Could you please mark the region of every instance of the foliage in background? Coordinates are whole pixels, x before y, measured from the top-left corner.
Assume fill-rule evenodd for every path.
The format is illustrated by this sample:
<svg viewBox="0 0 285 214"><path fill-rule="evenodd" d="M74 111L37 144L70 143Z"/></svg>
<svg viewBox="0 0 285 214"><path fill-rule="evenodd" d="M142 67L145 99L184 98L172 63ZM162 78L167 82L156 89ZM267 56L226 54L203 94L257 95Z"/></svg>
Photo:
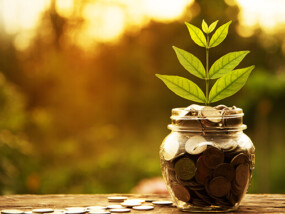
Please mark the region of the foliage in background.
<svg viewBox="0 0 285 214"><path fill-rule="evenodd" d="M5 77L5 84L1 83L0 162L0 193L90 193L129 192L141 179L160 175L158 152L162 140L169 131L165 128L169 122L170 110L174 107L190 105L189 101L170 95L154 77L155 73L173 74L178 68L174 55L169 45L181 46L196 53L198 58L203 59L204 53L188 41L187 33L181 23L162 24L153 22L139 32L126 34L118 43L94 45L94 52L87 53L67 41L63 40L67 24L73 21L59 16L52 8L44 14L35 32L37 36L31 46L25 51L17 51L13 45L13 37L0 33L0 71ZM254 50L241 65L252 63L258 65L246 87L230 100L224 100L226 105L236 105L243 108L246 115L245 122L248 126L247 134L251 137L257 149L256 166L251 192L285 192L284 174L283 165L285 158L281 152L284 148L285 95L284 54L281 49L282 37L276 34L274 46L279 47L270 49L270 43L265 47L261 45L262 34L258 32L249 38L241 39L233 31L238 25L236 8L226 6L223 1L213 1L199 0L198 3L201 9L199 16L191 18L191 23L197 25L203 17L207 20L214 20L218 17L222 23L229 19L233 20L233 30L229 32L231 40L225 40L222 45L231 49ZM218 47L209 60L211 64L224 53L224 48ZM199 87L204 84L199 78L193 77ZM192 11L190 7L183 19Z"/></svg>

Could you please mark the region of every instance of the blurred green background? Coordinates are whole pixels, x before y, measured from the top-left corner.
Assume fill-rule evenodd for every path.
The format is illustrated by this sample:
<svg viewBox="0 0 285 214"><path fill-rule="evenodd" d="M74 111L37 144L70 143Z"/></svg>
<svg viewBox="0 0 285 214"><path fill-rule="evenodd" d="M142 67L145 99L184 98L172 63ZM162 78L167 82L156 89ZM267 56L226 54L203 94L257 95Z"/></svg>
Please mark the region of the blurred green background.
<svg viewBox="0 0 285 214"><path fill-rule="evenodd" d="M155 77L155 73L179 75L190 78L203 88L203 82L192 76L180 65L171 46L173 45L192 52L204 62L204 50L193 43L184 23L186 21L200 27L204 18L209 24L218 19L220 25L233 19L227 40L210 52L210 62L231 51L246 50L251 51L239 67L244 67L255 64L256 68L243 89L231 98L222 101L225 105L243 107L245 114L245 122L248 126L246 132L256 146L256 168L249 193L285 193L285 154L284 110L285 106L285 21L284 14L285 2L274 0L217 0L213 1L199 0L85 0L29 0L25 1L11 0L0 0L0 194L33 193L96 193L129 192L142 179L160 176L159 147L163 139L169 133L168 126L171 108L191 105L192 103L173 94Z"/></svg>

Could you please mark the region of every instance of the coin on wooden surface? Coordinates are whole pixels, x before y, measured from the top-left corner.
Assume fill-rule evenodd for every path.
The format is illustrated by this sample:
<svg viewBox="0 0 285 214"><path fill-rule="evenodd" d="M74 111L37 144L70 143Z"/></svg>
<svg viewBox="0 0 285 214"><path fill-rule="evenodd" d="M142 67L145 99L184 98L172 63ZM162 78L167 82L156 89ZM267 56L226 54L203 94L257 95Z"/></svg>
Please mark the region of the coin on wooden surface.
<svg viewBox="0 0 285 214"><path fill-rule="evenodd" d="M171 186L171 188L174 194L177 199L182 201L187 202L190 200L190 194L188 190L184 187L181 185L177 185L179 184Z"/></svg>
<svg viewBox="0 0 285 214"><path fill-rule="evenodd" d="M125 208L121 205L116 204L114 205L109 205L108 204L107 209L116 209Z"/></svg>
<svg viewBox="0 0 285 214"><path fill-rule="evenodd" d="M105 209L107 209L107 207L105 206L90 206L86 207L86 210L89 210L87 211L92 210Z"/></svg>
<svg viewBox="0 0 285 214"><path fill-rule="evenodd" d="M146 206L136 206L132 208L135 210L140 210L143 211L152 210L155 208L153 206L149 206L145 205Z"/></svg>
<svg viewBox="0 0 285 214"><path fill-rule="evenodd" d="M99 211L101 210L93 210L87 213L92 214L110 214L111 212L104 210Z"/></svg>
<svg viewBox="0 0 285 214"><path fill-rule="evenodd" d="M225 163L221 163L223 164L220 164L214 169L213 174L214 177L222 176L226 178L230 181L232 181L234 179L235 175L235 170L231 164Z"/></svg>
<svg viewBox="0 0 285 214"><path fill-rule="evenodd" d="M171 205L174 203L171 201L166 201L161 200L157 201L153 201L152 204L159 205Z"/></svg>
<svg viewBox="0 0 285 214"><path fill-rule="evenodd" d="M136 206L140 206L141 204L141 202L135 201L127 201L129 202L126 201L120 204L124 207L129 207L130 208Z"/></svg>
<svg viewBox="0 0 285 214"><path fill-rule="evenodd" d="M208 188L207 188L210 194L216 197L222 197L227 195L230 191L231 187L231 183L225 177L219 176L220 177L216 177L211 180L208 185Z"/></svg>
<svg viewBox="0 0 285 214"><path fill-rule="evenodd" d="M232 159L231 164L234 168L235 167L241 164L244 164L249 163L249 159L248 156L243 153L239 153L241 154L238 154Z"/></svg>
<svg viewBox="0 0 285 214"><path fill-rule="evenodd" d="M224 153L219 149L215 147L210 147L205 150L203 154L204 158L203 159L205 164L208 168L213 169L218 165L224 162Z"/></svg>
<svg viewBox="0 0 285 214"><path fill-rule="evenodd" d="M33 209L32 212L35 213L50 213L54 212L54 209L48 208L43 208L39 209Z"/></svg>
<svg viewBox="0 0 285 214"><path fill-rule="evenodd" d="M24 212L25 211L14 209L7 209L5 210L1 210L1 213L4 214L23 214Z"/></svg>
<svg viewBox="0 0 285 214"><path fill-rule="evenodd" d="M131 209L125 208L120 208L116 209L110 209L110 212L113 213L127 213L131 211Z"/></svg>
<svg viewBox="0 0 285 214"><path fill-rule="evenodd" d="M86 210L78 209L68 209L70 210L66 210L65 213L66 214L82 214L88 212Z"/></svg>
<svg viewBox="0 0 285 214"><path fill-rule="evenodd" d="M195 174L196 168L194 162L190 159L185 157L178 160L175 164L175 171L178 177L182 180L189 180L193 178Z"/></svg>
<svg viewBox="0 0 285 214"><path fill-rule="evenodd" d="M121 202L127 199L127 197L123 196L111 196L113 197L108 197L108 201L111 202Z"/></svg>

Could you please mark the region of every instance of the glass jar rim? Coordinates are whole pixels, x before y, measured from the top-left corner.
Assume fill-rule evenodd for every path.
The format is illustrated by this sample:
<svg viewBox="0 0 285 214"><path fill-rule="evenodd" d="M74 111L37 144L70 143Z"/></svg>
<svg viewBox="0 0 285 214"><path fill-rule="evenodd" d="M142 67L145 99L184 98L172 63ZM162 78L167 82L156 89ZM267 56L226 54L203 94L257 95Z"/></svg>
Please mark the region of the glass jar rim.
<svg viewBox="0 0 285 214"><path fill-rule="evenodd" d="M233 132L245 130L247 127L243 122L243 118L244 114L242 108L232 107L231 108L227 107L222 109L216 109L212 107L206 106L207 108L200 106L202 108L195 110L184 108L172 108L172 114L170 118L172 122L168 127L171 131L190 132L216 132L235 131Z"/></svg>

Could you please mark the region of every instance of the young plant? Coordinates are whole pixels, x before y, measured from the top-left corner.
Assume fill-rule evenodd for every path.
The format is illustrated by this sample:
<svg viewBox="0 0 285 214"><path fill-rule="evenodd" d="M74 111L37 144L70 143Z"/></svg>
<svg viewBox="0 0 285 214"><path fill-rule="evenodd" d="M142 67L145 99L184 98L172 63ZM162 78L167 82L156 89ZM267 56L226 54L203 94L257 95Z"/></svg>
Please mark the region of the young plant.
<svg viewBox="0 0 285 214"><path fill-rule="evenodd" d="M205 80L205 90L206 96L204 93L195 83L183 77L170 75L164 75L156 74L156 76L162 80L170 90L179 96L189 100L207 105L216 102L232 95L239 91L245 84L251 72L254 68L254 66L234 70L235 68L250 51L243 51L231 52L223 56L214 62L209 70L209 50L214 47L218 46L226 38L231 21L219 27L212 36L210 39L210 35L214 30L218 22L218 21L213 22L209 27L203 19L202 26L202 30L191 24L185 23L189 31L191 39L198 45L205 48L206 52L206 69L200 60L192 54L182 49L173 46L173 48L181 65L189 72L193 75L197 77ZM213 86L209 93L210 81L215 79L218 79Z"/></svg>

